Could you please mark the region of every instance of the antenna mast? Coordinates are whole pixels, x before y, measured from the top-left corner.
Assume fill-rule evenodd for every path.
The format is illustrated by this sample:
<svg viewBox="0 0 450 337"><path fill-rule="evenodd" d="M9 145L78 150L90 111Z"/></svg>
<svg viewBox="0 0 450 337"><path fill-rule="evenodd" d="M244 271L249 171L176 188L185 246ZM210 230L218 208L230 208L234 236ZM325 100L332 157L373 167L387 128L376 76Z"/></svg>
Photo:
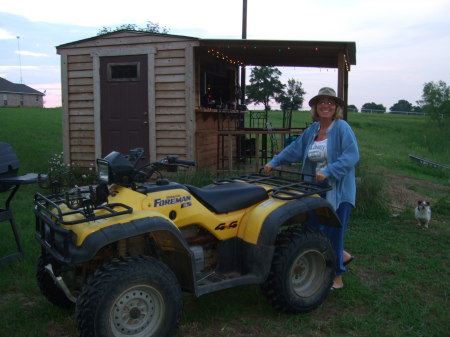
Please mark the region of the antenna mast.
<svg viewBox="0 0 450 337"><path fill-rule="evenodd" d="M20 36L17 36L18 51L19 59L20 75L20 83L23 84L22 77L22 72L21 57L20 46L19 39L20 41Z"/></svg>

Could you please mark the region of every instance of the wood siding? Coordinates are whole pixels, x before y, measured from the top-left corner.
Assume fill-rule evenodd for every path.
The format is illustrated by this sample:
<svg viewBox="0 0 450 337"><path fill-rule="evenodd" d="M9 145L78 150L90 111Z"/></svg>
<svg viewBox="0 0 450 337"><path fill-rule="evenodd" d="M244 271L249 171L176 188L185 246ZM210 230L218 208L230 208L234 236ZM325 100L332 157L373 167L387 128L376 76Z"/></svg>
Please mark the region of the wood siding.
<svg viewBox="0 0 450 337"><path fill-rule="evenodd" d="M62 102L67 104L67 110L68 114L67 118L69 135L63 135L68 138L69 160L66 156L66 160L71 163L75 162L81 166L88 167L95 163L95 158L94 106L93 81L93 70L92 57L88 54L83 55L67 55L67 81L68 85L67 92L67 102Z"/></svg>
<svg viewBox="0 0 450 337"><path fill-rule="evenodd" d="M157 137L156 155L158 158L170 154L176 154L185 159L187 152L186 136L187 132L186 117L186 99L185 84L186 74L185 49L172 49L162 51L155 54L155 109L156 107L155 121ZM177 133L178 133L184 138L178 138Z"/></svg>
<svg viewBox="0 0 450 337"><path fill-rule="evenodd" d="M218 112L204 111L198 109L196 113L196 126L198 131L196 136L197 150L195 159L198 167L202 168L206 167L220 169L228 167L230 158L235 161L237 154L237 149L236 136L230 137L222 135L217 132L208 132L212 130L220 130L237 131L236 124L237 113L230 113L230 114Z"/></svg>

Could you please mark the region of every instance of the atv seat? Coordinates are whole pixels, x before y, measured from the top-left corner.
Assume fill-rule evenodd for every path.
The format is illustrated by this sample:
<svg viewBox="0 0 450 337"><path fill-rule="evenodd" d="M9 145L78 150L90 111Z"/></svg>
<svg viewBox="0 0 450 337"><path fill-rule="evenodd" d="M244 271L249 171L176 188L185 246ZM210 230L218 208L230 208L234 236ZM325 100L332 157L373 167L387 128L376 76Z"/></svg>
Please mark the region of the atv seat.
<svg viewBox="0 0 450 337"><path fill-rule="evenodd" d="M16 243L18 252L16 252L0 258L0 263L5 263L14 258L23 258L23 248L18 233L15 221L11 210L10 209L10 204L15 194L21 185L26 184L36 183L38 179L38 175L34 173L29 173L22 176L16 176L20 165L17 157L14 151L10 145L6 143L0 142L0 192L10 192L6 200L4 208L0 206L0 223L8 221L10 222L11 227Z"/></svg>
<svg viewBox="0 0 450 337"><path fill-rule="evenodd" d="M268 198L267 192L263 187L243 182L232 181L227 183L216 185L210 185L206 187L200 188L190 185L186 185L192 194L203 204L209 209L217 214L230 212L246 208Z"/></svg>

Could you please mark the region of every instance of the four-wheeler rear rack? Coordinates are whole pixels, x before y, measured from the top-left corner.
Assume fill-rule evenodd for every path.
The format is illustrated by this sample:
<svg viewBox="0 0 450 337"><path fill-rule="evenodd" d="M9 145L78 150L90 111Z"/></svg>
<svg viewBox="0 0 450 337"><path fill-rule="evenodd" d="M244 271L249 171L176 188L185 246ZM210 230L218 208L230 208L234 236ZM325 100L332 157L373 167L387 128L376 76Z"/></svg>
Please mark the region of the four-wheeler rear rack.
<svg viewBox="0 0 450 337"><path fill-rule="evenodd" d="M280 170L273 170L280 173L278 175L274 174L251 173L249 174L219 180L214 183L218 185L233 181L242 181L254 184L263 184L275 187L266 191L272 194L273 198L284 200L292 200L310 196L316 194L322 195L324 193L332 189L332 187L326 183L315 182L315 176L299 172ZM296 178L289 178L281 176L282 173L297 176ZM313 181L305 181L308 176Z"/></svg>

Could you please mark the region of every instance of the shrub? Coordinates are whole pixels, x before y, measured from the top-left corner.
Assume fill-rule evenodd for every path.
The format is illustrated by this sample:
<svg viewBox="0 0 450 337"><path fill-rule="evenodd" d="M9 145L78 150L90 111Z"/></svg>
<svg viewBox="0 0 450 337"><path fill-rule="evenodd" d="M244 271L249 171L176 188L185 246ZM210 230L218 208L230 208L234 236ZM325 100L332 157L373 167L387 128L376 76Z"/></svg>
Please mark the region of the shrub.
<svg viewBox="0 0 450 337"><path fill-rule="evenodd" d="M356 207L353 215L357 218L382 218L390 216L389 207L389 199L385 191L385 182L382 174L376 172L368 166L361 163L357 167L356 173L357 177L357 194Z"/></svg>
<svg viewBox="0 0 450 337"><path fill-rule="evenodd" d="M450 217L450 196L448 195L446 195L437 200L437 201L433 206L432 204L432 209L433 213L441 215L446 217Z"/></svg>
<svg viewBox="0 0 450 337"><path fill-rule="evenodd" d="M75 186L80 186L91 185L97 183L97 175L96 170L92 167L88 169L80 167L74 164L65 164L63 159L64 157L62 152L57 154L53 155L49 161L48 178L47 184L51 187L71 188Z"/></svg>

